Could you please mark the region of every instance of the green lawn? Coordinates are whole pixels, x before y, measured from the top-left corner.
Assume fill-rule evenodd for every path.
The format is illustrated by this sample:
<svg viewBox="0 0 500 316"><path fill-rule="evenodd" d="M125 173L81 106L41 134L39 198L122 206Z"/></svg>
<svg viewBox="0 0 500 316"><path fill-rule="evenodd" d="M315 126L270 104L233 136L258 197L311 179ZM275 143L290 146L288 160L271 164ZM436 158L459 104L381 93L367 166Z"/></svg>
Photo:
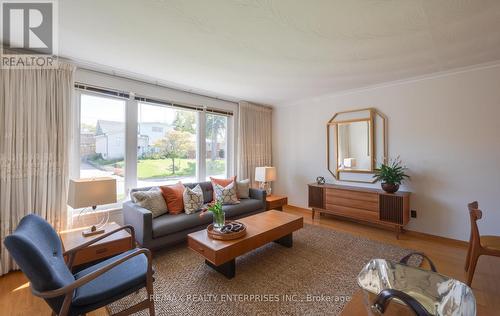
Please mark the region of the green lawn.
<svg viewBox="0 0 500 316"><path fill-rule="evenodd" d="M183 176L195 176L196 172L196 159L175 159L175 173L172 172L172 160L167 158L161 159L139 159L138 164L137 173L140 180L165 178ZM215 160L207 159L206 162L207 174L214 175L223 174L225 170L225 160ZM113 162L103 161L94 161L102 166L113 164ZM124 161L114 162L114 166L118 168L123 168L124 164Z"/></svg>
<svg viewBox="0 0 500 316"><path fill-rule="evenodd" d="M138 161L138 167L137 171L139 179L143 180L145 179L162 178L176 176L194 176L196 172L195 166L197 161L194 159L175 159L175 173L172 172L172 159L142 159Z"/></svg>

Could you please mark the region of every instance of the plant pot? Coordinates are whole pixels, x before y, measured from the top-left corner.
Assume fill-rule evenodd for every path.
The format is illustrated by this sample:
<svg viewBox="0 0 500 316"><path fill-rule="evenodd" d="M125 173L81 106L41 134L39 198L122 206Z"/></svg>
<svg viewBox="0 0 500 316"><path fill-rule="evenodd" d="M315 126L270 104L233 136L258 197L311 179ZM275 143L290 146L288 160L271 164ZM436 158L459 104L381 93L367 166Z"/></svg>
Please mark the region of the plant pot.
<svg viewBox="0 0 500 316"><path fill-rule="evenodd" d="M388 193L394 193L398 191L399 189L399 184L382 183L381 186L384 191Z"/></svg>

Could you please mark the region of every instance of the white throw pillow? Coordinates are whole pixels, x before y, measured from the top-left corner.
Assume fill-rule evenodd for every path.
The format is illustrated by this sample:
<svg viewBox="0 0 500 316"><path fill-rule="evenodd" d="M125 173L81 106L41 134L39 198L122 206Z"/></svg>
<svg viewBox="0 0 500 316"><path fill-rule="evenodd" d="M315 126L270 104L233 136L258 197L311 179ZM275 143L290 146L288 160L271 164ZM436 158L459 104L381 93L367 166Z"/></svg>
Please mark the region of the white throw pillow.
<svg viewBox="0 0 500 316"><path fill-rule="evenodd" d="M153 188L148 191L137 191L132 193L132 200L138 205L150 211L151 211L153 218L160 216L167 213L168 211L166 203L161 191Z"/></svg>
<svg viewBox="0 0 500 316"><path fill-rule="evenodd" d="M243 199L241 198L245 199L249 198L250 180L248 179L247 179L240 181L236 181L237 185L237 190L238 198Z"/></svg>
<svg viewBox="0 0 500 316"><path fill-rule="evenodd" d="M238 204L241 202L238 200L237 191L235 186L235 182L234 181L225 187L224 187L218 184L215 184L214 188L215 198L216 201L221 201L223 205L232 204Z"/></svg>
<svg viewBox="0 0 500 316"><path fill-rule="evenodd" d="M192 189L185 187L185 189L183 193L183 197L184 209L186 214L192 214L198 211L202 208L204 201L203 192L200 185L198 184Z"/></svg>

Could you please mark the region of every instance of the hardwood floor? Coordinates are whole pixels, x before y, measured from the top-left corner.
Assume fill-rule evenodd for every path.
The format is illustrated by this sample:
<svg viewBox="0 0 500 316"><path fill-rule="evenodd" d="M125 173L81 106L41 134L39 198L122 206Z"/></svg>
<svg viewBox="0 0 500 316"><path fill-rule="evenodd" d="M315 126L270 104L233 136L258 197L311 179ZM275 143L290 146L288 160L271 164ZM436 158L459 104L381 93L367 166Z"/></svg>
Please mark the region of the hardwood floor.
<svg viewBox="0 0 500 316"><path fill-rule="evenodd" d="M428 255L435 263L439 272L465 282L464 262L466 254L466 247L464 243L416 233L410 232L401 235L399 241L395 237L393 231L386 230L337 219L327 215L322 216L312 220L310 211L285 205L284 211L304 216L305 223L326 227L376 240L422 251ZM50 315L51 313L44 301L32 295L25 277L21 272L12 272L0 278L0 310L2 315ZM472 285L477 302L478 315L497 315L500 308L500 302L497 298L500 291L500 259L483 256L479 259ZM103 308L87 315L98 316L108 315L106 309Z"/></svg>

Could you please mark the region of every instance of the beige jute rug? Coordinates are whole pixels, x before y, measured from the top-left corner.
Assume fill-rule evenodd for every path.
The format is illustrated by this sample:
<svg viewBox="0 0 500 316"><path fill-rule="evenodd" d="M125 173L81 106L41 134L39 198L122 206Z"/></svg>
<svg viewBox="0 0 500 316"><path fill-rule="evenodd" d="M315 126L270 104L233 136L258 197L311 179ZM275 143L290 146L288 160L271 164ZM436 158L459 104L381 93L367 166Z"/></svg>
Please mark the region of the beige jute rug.
<svg viewBox="0 0 500 316"><path fill-rule="evenodd" d="M236 259L236 276L232 279L227 279L204 263L204 259L185 245L181 245L155 253L154 262L155 275L154 290L156 315L338 315L358 288L356 279L359 272L371 258L380 258L399 260L411 250L328 229L306 224L303 229L294 233L294 243L292 248L287 248L275 243L271 243ZM145 298L145 290L137 294L133 294L109 306L110 311L115 313ZM148 315L146 310L139 315Z"/></svg>

